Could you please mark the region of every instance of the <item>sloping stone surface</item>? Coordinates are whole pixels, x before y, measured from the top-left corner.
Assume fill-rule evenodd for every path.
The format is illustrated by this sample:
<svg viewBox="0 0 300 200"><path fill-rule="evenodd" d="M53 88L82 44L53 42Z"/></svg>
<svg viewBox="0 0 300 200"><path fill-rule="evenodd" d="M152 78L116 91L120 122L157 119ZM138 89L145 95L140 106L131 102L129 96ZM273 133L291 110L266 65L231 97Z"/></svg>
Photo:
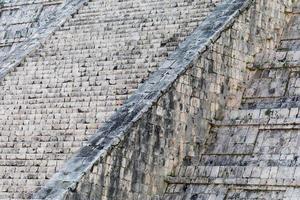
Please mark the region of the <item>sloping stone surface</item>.
<svg viewBox="0 0 300 200"><path fill-rule="evenodd" d="M169 185L164 198L169 199L244 199L258 199L293 200L300 199L300 179L299 142L300 136L298 95L298 66L294 64L299 62L297 46L299 38L298 23L300 16L298 12L299 3L295 8L289 25L285 30L277 50L268 64L260 66L255 70L254 75L244 93L241 108L226 114L225 120L214 123L206 142L206 147L198 158L193 158L191 163L181 166L176 176L168 178Z"/></svg>
<svg viewBox="0 0 300 200"><path fill-rule="evenodd" d="M47 2L41 1L45 3L39 7L42 9L36 9L36 4L40 3L42 2L36 1L21 3L16 2L12 4L23 8L18 10L13 14L17 15L18 13L23 16L21 20L19 17L15 20L18 26L20 26L22 30L18 30L17 28L10 24L6 25L7 21L2 24L4 25L3 32L4 33L3 37L19 37L21 32L22 37L22 41L18 41L14 40L9 45L9 41L3 41L6 46L3 50L3 56L0 57L0 79L2 80L7 74L15 69L25 58L29 54L39 47L41 47L51 34L55 31L69 18L82 7L83 4L87 2L87 0L65 0L61 6L54 6L50 9L44 9ZM11 13L7 13L8 16L2 15L4 22L6 18L12 18ZM30 5L28 8L24 5ZM5 14L4 10L2 13ZM3 5L8 5L4 3ZM23 19L28 19L25 21ZM11 28L11 31L8 29Z"/></svg>
<svg viewBox="0 0 300 200"><path fill-rule="evenodd" d="M31 1L17 0L4 0L0 6L0 13L1 11L0 20L0 58L4 57L18 44L24 41L30 37L34 32L38 30L39 26L44 23L47 16L52 15L55 10L62 4L62 0L35 0Z"/></svg>
<svg viewBox="0 0 300 200"><path fill-rule="evenodd" d="M285 71L257 72L257 86L246 91L243 101L242 110L230 111L238 108L244 83L250 73L246 69L256 53L264 50L268 52L272 49L286 20L283 2L288 6L292 1L252 1L242 0L226 1L184 42L180 44L176 52L167 57L177 46L204 18L214 7L218 1L114 1L93 0L86 4L51 37L45 37L46 43L36 40L38 49L27 57L15 71L5 75L0 85L1 157L0 195L4 199L18 199L27 198L58 170L52 179L34 198L45 199L158 199L167 186L163 181L166 175L174 174L167 178L168 185L166 194L161 198L178 199L265 199L292 199L298 197L297 183L291 173L296 174L297 168L296 148L290 148L298 138L297 127L293 125L297 118L284 116L297 116L296 108L274 109L264 108L263 102L252 106L253 110L248 109L249 99L273 99L286 94L285 79L291 76ZM282 40L282 51L275 54L275 60L293 66L297 65L297 42L290 30L285 34L286 40ZM134 94L114 116L110 116L152 71L156 71ZM24 52L27 46L15 49L8 46L4 51L23 52L21 62L29 52ZM291 86L293 95L297 93L297 72ZM78 152L62 167L62 163L80 148ZM157 71L158 63L168 58ZM268 85L268 89L260 87L260 83ZM278 166L278 172L268 167ZM39 10L34 7L31 17ZM94 135L85 146L87 137ZM293 40L294 48L289 44L289 40ZM296 24L297 20L292 18L292 23ZM17 35L12 37L15 44ZM223 109L231 110L224 114ZM273 76L280 77L278 82ZM40 37L39 33L31 37ZM225 121L211 123L221 119ZM266 121L272 126L264 125ZM24 38L32 36L24 34ZM36 23L32 22L33 29Z"/></svg>
<svg viewBox="0 0 300 200"><path fill-rule="evenodd" d="M223 108L230 109L237 109L239 105L244 82L247 78L246 67L252 60L254 55L261 51L269 51L274 48L274 43L278 41L278 37L287 19L285 14L286 8L291 1L282 2L250 1L236 0L238 1L226 1L217 8L209 18L190 36L179 47L161 66L132 96L89 141L88 145L80 149L51 180L33 197L47 199L157 199L164 190L165 186L163 179L167 174L172 173L174 168L180 164L191 165L191 157L200 154L207 143L203 143L210 134L207 134L213 120L224 118ZM181 199L184 194L170 193L171 197ZM250 192L243 192L255 198L262 195ZM250 151L252 139L249 139L249 147L245 147L245 151ZM234 139L239 142L239 135ZM247 131L241 136L246 137ZM268 196L274 196L271 191ZM232 193L232 198L236 194Z"/></svg>
<svg viewBox="0 0 300 200"><path fill-rule="evenodd" d="M52 36L41 38L47 42L40 44L40 40L33 40L38 44L39 48L28 56L15 70L8 74L6 70L0 83L1 93L0 97L1 145L0 154L1 160L0 169L1 173L0 186L1 199L16 199L29 198L32 192L37 189L59 169L64 161L83 145L89 136L93 135L96 131L137 87L151 72L156 70L158 63L165 59L187 35L191 33L219 1L204 0L195 2L181 0L171 1L107 1L98 0L90 2L83 7ZM23 10L24 1L13 1L4 5L1 9L8 9L7 13L3 12L0 19L4 19L3 29L7 30L15 24L9 24L10 9L20 4L17 8ZM35 7L42 7L44 1L28 2L28 7L32 8L32 13L28 12L28 18L34 18L40 10ZM34 29L26 29L24 37L30 39L40 37L40 33L29 35L40 22L33 21L30 26ZM9 53L14 52L19 60L18 52L27 51L28 47L21 42L22 48L10 49ZM10 40L3 39L3 43L9 47L10 42L17 43L16 35L8 33ZM42 29L48 34L49 29ZM9 50L3 49L4 55ZM23 28L23 22L20 18L20 23ZM67 1L72 3L82 1ZM58 7L52 9L57 11Z"/></svg>

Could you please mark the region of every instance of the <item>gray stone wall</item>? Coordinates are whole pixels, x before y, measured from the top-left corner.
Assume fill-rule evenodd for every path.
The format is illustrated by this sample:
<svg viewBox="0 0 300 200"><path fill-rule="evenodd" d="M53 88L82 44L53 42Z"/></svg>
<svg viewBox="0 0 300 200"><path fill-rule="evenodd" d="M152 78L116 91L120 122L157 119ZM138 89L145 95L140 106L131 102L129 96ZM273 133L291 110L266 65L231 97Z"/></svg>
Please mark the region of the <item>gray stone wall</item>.
<svg viewBox="0 0 300 200"><path fill-rule="evenodd" d="M56 172L60 169L65 160L80 148L109 118L137 88L138 84L144 81L152 71L156 71L158 64L168 56L186 36L190 34L197 26L214 8L219 1L212 0L194 1L177 0L173 1L119 1L115 0L109 1L98 0L89 2L83 6L84 0L70 0L53 10L55 14L46 16L48 22L40 25L37 33L26 35L28 39L20 42L18 47L12 49L1 64L0 75L2 79L0 85L0 117L1 145L0 154L2 163L0 167L1 175L0 184L1 198L26 199ZM32 13L28 12L28 18L33 18L38 10L34 6L41 7L41 3L50 1L28 1L27 7L34 8ZM8 6L20 4L19 9L25 9L24 1L12 1L11 4L5 4L5 8L14 9ZM3 18L5 23L9 24L10 15L4 13ZM63 26L59 27L67 18L71 18ZM36 22L32 22L30 26L36 27ZM8 34L16 41L13 34ZM68 16L73 13L72 17Z"/></svg>
<svg viewBox="0 0 300 200"><path fill-rule="evenodd" d="M255 55L272 51L288 20L286 13L291 7L291 1L264 1L227 1L207 19L202 26L198 29L180 45L178 50L156 71L109 121L98 132L89 142L87 146L81 149L65 166L35 197L39 198L84 199L157 199L164 193L167 184L163 181L168 176L176 176L179 172L180 166L193 161L203 151L212 121L221 120L226 116L224 111L228 112L239 107L246 80L251 76L251 70L246 69L252 67ZM170 195L170 200L176 197ZM197 41L200 45L197 49Z"/></svg>
<svg viewBox="0 0 300 200"><path fill-rule="evenodd" d="M51 16L58 8L61 4L63 0L50 0L20 1L21 0L10 1L6 0L1 2L0 9L1 14L0 17L0 58L4 57L20 43L21 43L27 39L44 23L47 18L47 16Z"/></svg>
<svg viewBox="0 0 300 200"><path fill-rule="evenodd" d="M175 174L167 177L168 186L164 199L250 199L295 200L300 198L300 191L299 187L300 179L299 174L300 170L299 157L299 103L299 85L299 53L299 13L300 1L293 6L290 23L284 28L284 32L273 51L266 53L264 58L260 64L256 63L252 69L255 73L247 83L240 108L227 112L223 120L213 122L203 151L189 163L183 163Z"/></svg>

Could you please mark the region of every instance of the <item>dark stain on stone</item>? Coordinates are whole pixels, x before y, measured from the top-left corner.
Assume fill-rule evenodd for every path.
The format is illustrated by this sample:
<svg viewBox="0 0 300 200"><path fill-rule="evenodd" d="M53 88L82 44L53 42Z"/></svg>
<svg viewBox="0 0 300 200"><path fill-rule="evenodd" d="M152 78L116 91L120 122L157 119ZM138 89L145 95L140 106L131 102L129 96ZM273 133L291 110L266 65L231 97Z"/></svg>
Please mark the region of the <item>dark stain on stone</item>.
<svg viewBox="0 0 300 200"><path fill-rule="evenodd" d="M197 200L198 196L198 194L194 194L191 196L191 200Z"/></svg>
<svg viewBox="0 0 300 200"><path fill-rule="evenodd" d="M185 156L183 160L183 164L184 166L188 166L192 165L192 158L189 156Z"/></svg>
<svg viewBox="0 0 300 200"><path fill-rule="evenodd" d="M269 89L269 94L274 94L275 92L275 88L271 88L273 89Z"/></svg>

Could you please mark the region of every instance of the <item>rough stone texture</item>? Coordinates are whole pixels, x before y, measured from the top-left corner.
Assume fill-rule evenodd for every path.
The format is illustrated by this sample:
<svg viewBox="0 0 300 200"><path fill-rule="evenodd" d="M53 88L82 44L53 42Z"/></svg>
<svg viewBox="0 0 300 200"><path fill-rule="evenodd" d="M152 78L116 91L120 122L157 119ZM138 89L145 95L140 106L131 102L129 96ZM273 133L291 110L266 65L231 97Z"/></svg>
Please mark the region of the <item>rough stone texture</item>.
<svg viewBox="0 0 300 200"><path fill-rule="evenodd" d="M49 37L57 29L81 7L88 0L65 0L61 6L58 6L59 2L50 2L41 0L43 1L31 1L25 2L11 1L7 3L1 3L0 8L4 7L1 13L1 18L4 22L1 27L4 38L11 38L3 41L4 46L0 60L0 80L17 67L25 58L29 54L42 45ZM16 24L10 24L8 20L12 21ZM17 41L18 37L22 37L21 41ZM14 6L11 11L9 6ZM49 2L53 6L49 8ZM19 14L22 17L18 17ZM17 27L13 26L17 24Z"/></svg>
<svg viewBox="0 0 300 200"><path fill-rule="evenodd" d="M7 0L0 4L0 13L1 11L0 19L1 23L0 24L0 58L6 55L18 44L24 41L30 37L35 31L37 31L41 24L45 23L46 18L52 14L58 7L62 2L62 0L35 0L31 1L17 0Z"/></svg>
<svg viewBox="0 0 300 200"><path fill-rule="evenodd" d="M177 168L175 176L167 177L168 187L164 199L256 199L295 200L300 198L299 130L299 106L297 102L298 97L299 65L299 50L297 45L299 41L299 8L299 2L294 9L289 25L285 30L278 45L277 50L266 54L262 62L255 64L254 73L244 92L240 109L228 112L223 120L213 123L205 147L199 156L195 156L190 163L184 164Z"/></svg>
<svg viewBox="0 0 300 200"><path fill-rule="evenodd" d="M254 128L250 131L246 128L220 129L224 127L219 121L227 122L233 118L238 121L240 113L249 115L237 110L240 105L246 80L253 72L252 66L255 55L262 52L271 55L288 18L285 14L286 8L291 9L291 1L254 1L236 0L223 2L204 22L199 28L195 30L161 66L99 130L89 141L87 146L81 148L45 186L42 190L35 194L33 198L55 199L195 199L265 199L297 196L297 192L290 183L271 183L272 189L264 182L267 188L260 186L260 180L264 180L268 173L268 166L253 170L253 181L249 176L239 182L239 176L249 161L255 163L255 158L248 156L255 147L255 142L259 141L262 147L254 150L265 152L264 145L268 147L263 136L258 137L259 131ZM280 172L280 177L291 177L288 173L290 169L283 167ZM200 174L200 178L194 177L196 168L200 168L204 175ZM224 166L224 177L219 177L219 166ZM284 137L273 142L289 141L293 137ZM247 157L244 163L239 156ZM241 187L247 183L250 187ZM233 168L237 165L237 173ZM249 119L243 119L242 124ZM251 164L247 169L253 169ZM268 158L261 158L262 162ZM224 157L218 160L219 155ZM270 134L265 138L271 138ZM249 183L244 181L250 179Z"/></svg>
<svg viewBox="0 0 300 200"><path fill-rule="evenodd" d="M119 1L115 0L107 1L98 0L90 2L84 6L69 20L50 37L49 36L62 22L60 16L65 16L73 12L85 1L68 1L55 9L55 17L50 18L49 24L39 24L42 32L26 35L27 39L19 43L19 46L10 51L1 64L2 69L6 68L5 61L10 67L13 60L13 67L0 72L3 79L0 84L0 117L1 144L0 154L1 160L0 199L12 198L16 199L29 198L30 194L60 169L63 162L82 146L89 136L93 135L96 131L137 87L139 83L146 79L149 73L156 70L158 63L164 60L186 36L190 34L219 1L205 0L196 2L183 0L169 1ZM25 1L13 1L5 6L23 3ZM28 6L33 8L37 5L28 0ZM28 56L35 47L40 47ZM6 74L15 67L15 71ZM23 60L20 66L15 66Z"/></svg>

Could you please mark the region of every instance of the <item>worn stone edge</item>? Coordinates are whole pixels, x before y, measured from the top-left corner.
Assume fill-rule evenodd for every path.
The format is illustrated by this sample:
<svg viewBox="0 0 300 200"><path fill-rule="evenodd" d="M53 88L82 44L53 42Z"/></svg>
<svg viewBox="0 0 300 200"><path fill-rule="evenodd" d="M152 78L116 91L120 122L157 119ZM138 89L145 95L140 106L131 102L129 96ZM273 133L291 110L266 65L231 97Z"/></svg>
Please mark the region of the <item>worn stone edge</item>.
<svg viewBox="0 0 300 200"><path fill-rule="evenodd" d="M24 2L11 3L3 2L3 4L0 3L0 13L2 8L4 10L9 9L13 7L14 8L26 5L30 5L34 4L45 3L47 5L55 4L63 2L65 0L58 0L57 2L49 0L33 0Z"/></svg>
<svg viewBox="0 0 300 200"><path fill-rule="evenodd" d="M46 16L40 20L45 22L27 39L21 43L16 46L13 50L6 55L0 59L0 81L8 74L21 64L24 59L31 53L38 48L42 46L53 33L59 28L75 13L86 3L89 1L87 0L66 0L63 4L59 6L55 12L51 15Z"/></svg>
<svg viewBox="0 0 300 200"><path fill-rule="evenodd" d="M176 177L166 176L165 181L169 184L189 184L200 185L204 184L209 185L207 184L222 185L234 185L252 187L272 187L281 188L279 187L288 188L292 188L296 187L299 188L300 186L299 182L293 181L295 182L288 182L284 181L284 178L264 178L267 180L273 180L273 183L267 183L267 185L262 183L259 181L257 181L257 178L251 177L242 178L238 177L234 182L231 178L215 178L195 177ZM242 154L246 156L248 155L249 154ZM247 183L244 182L247 181ZM277 180L282 180L280 181Z"/></svg>
<svg viewBox="0 0 300 200"><path fill-rule="evenodd" d="M38 192L34 193L32 199L64 199L67 192L75 190L78 183L83 175L84 175L92 168L95 163L103 158L116 146L123 140L130 129L158 100L189 67L219 38L222 33L233 25L238 16L250 7L256 0L225 0L212 12L196 30L181 43L178 47L159 67L154 73L150 75L148 80L138 88L130 98L125 102L121 108L117 110L109 120L91 137L86 146L83 147L66 162L63 168L52 177Z"/></svg>

